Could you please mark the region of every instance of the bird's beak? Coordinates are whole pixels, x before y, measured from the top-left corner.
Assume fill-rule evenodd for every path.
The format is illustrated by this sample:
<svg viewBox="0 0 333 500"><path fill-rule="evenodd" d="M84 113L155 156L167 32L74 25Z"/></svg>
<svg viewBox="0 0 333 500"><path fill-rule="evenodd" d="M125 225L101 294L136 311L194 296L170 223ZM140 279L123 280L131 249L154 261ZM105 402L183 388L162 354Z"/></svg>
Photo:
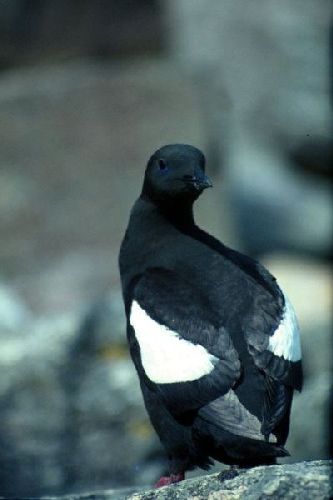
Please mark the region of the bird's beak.
<svg viewBox="0 0 333 500"><path fill-rule="evenodd" d="M195 191L202 191L207 188L213 186L212 182L209 177L205 174L201 172L192 176L188 175L186 175L182 178L177 179L185 183L185 185L189 186L190 188L194 188Z"/></svg>
<svg viewBox="0 0 333 500"><path fill-rule="evenodd" d="M196 182L198 185L200 189L204 189L208 188L213 187L213 184L210 178L206 175L202 176L204 177L197 178Z"/></svg>

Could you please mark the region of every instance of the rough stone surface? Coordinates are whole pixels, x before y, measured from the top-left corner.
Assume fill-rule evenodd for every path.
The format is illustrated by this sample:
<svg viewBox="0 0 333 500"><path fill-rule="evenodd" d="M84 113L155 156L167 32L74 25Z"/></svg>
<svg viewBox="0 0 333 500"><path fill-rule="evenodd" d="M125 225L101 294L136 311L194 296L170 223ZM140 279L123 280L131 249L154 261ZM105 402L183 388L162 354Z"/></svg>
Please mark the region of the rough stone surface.
<svg viewBox="0 0 333 500"><path fill-rule="evenodd" d="M240 470L239 475L232 479L222 481L219 473L186 480L180 483L155 490L139 491L132 493L128 490L113 490L60 497L48 497L49 500L58 498L64 500L137 500L185 500L189 499L196 500L217 500L221 499L230 500L244 499L255 500L267 500L271 498L278 499L327 500L331 498L333 493L332 483L333 477L333 461L313 461L284 465L257 467L246 471Z"/></svg>
<svg viewBox="0 0 333 500"><path fill-rule="evenodd" d="M93 484L100 488L125 485L153 483L164 467L164 457L157 438L148 421L144 407L135 370L129 358L126 342L124 320L120 313L120 293L109 296L93 307L83 320L76 314L66 314L36 319L28 315L23 304L16 303L14 294L5 293L4 286L1 293L12 317L4 323L12 329L0 328L0 407L1 421L0 444L0 493L9 496L38 496L42 494L85 490L91 488ZM21 323L22 314L30 318L30 323Z"/></svg>

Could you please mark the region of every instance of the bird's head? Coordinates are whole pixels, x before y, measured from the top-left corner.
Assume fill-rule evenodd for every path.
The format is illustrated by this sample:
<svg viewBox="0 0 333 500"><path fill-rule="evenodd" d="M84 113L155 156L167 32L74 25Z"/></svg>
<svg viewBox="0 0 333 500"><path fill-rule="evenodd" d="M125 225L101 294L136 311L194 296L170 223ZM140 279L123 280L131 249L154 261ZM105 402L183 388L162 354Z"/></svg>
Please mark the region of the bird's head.
<svg viewBox="0 0 333 500"><path fill-rule="evenodd" d="M146 168L143 189L143 194L147 196L156 202L181 201L194 202L204 189L212 186L210 179L205 173L205 158L202 152L193 146L181 144L165 145L157 150L150 158Z"/></svg>

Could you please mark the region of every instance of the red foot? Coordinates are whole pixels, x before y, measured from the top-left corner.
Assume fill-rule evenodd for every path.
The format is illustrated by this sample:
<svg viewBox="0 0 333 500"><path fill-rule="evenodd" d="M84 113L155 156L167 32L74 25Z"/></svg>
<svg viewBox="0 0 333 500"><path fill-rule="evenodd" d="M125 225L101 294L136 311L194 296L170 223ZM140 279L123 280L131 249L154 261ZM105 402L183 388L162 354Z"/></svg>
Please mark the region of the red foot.
<svg viewBox="0 0 333 500"><path fill-rule="evenodd" d="M184 472L176 474L172 474L169 476L163 476L155 483L154 488L159 488L164 486L173 484L181 481L184 480L185 476Z"/></svg>

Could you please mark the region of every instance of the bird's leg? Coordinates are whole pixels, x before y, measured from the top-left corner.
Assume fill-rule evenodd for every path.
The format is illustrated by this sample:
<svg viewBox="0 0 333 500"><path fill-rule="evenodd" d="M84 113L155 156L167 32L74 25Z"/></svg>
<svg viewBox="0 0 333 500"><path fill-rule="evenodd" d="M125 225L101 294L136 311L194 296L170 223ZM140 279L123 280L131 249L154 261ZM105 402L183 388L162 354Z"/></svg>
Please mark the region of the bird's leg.
<svg viewBox="0 0 333 500"><path fill-rule="evenodd" d="M239 466L237 465L231 465L229 468L229 469L221 471L221 472L218 477L218 479L222 482L226 480L228 480L233 479L239 475Z"/></svg>
<svg viewBox="0 0 333 500"><path fill-rule="evenodd" d="M185 472L180 472L182 473L172 474L169 476L163 476L155 483L154 488L159 488L164 486L173 484L181 481L185 479Z"/></svg>

